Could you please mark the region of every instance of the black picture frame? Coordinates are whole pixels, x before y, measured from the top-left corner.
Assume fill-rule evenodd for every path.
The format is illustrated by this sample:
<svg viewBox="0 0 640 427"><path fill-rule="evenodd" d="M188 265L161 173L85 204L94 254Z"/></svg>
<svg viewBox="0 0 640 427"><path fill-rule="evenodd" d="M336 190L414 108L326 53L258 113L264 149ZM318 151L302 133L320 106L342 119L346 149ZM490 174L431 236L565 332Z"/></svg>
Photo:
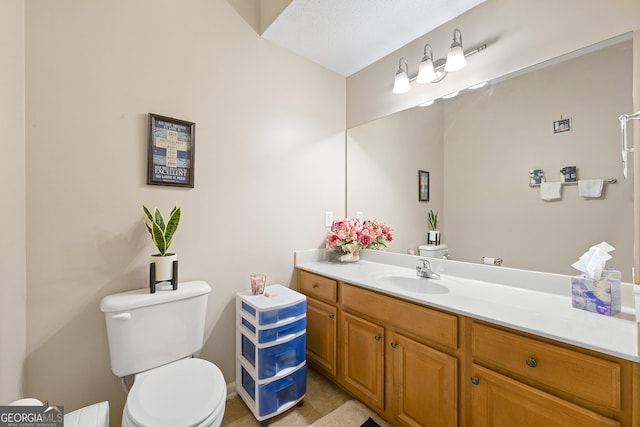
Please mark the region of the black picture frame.
<svg viewBox="0 0 640 427"><path fill-rule="evenodd" d="M571 131L572 126L571 125L571 118L565 118L553 122L553 132L554 134Z"/></svg>
<svg viewBox="0 0 640 427"><path fill-rule="evenodd" d="M147 185L158 185L194 188L195 138L195 123L170 117L149 113L148 167L147 180Z"/></svg>
<svg viewBox="0 0 640 427"><path fill-rule="evenodd" d="M418 201L429 201L429 171L418 170L418 188L419 193Z"/></svg>

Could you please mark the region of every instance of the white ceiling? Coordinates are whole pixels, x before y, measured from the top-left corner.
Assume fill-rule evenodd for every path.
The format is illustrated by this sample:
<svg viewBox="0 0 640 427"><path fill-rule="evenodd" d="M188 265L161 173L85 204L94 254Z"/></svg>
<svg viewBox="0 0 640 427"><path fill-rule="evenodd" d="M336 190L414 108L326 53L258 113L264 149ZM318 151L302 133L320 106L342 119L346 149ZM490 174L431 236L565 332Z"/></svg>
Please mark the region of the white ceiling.
<svg viewBox="0 0 640 427"><path fill-rule="evenodd" d="M264 38L274 43L346 77L364 68L383 57L486 0L292 0L290 4L263 34Z"/></svg>

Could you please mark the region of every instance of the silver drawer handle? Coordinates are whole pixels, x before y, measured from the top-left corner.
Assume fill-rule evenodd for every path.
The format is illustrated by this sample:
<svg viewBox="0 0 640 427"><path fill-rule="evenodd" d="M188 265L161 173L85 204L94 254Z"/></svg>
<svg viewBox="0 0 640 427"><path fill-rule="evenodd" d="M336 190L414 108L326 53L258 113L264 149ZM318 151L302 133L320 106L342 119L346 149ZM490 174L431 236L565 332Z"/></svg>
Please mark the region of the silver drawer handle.
<svg viewBox="0 0 640 427"><path fill-rule="evenodd" d="M475 376L472 376L470 379L471 383L474 385L478 385L480 381L479 377Z"/></svg>
<svg viewBox="0 0 640 427"><path fill-rule="evenodd" d="M537 362L535 358L531 357L527 358L525 362L526 362L527 366L532 367L530 368L534 368L537 366Z"/></svg>
<svg viewBox="0 0 640 427"><path fill-rule="evenodd" d="M332 313L331 313L327 316L331 319L332 319L336 316Z"/></svg>
<svg viewBox="0 0 640 427"><path fill-rule="evenodd" d="M319 286L318 284L314 283L311 287L315 289L316 288Z"/></svg>
<svg viewBox="0 0 640 427"><path fill-rule="evenodd" d="M377 334L379 335L375 335L374 338L376 341L380 341L381 339L381 335Z"/></svg>
<svg viewBox="0 0 640 427"><path fill-rule="evenodd" d="M392 348L396 348L398 344L395 342L391 342L390 344Z"/></svg>

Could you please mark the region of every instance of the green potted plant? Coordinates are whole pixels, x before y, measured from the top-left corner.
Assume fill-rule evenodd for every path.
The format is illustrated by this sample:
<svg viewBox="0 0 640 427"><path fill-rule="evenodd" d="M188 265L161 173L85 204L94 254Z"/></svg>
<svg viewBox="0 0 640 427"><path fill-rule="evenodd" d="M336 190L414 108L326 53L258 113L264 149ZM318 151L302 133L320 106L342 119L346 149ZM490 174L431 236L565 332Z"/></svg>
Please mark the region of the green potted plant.
<svg viewBox="0 0 640 427"><path fill-rule="evenodd" d="M145 224L159 253L151 256L151 262L155 264L155 276L156 282L171 280L173 277L173 261L178 259L176 253L168 253L167 251L173 240L174 235L177 230L181 216L181 212L180 208L174 206L166 223L159 209L155 207L153 215L147 207L143 205L143 210L149 222Z"/></svg>
<svg viewBox="0 0 640 427"><path fill-rule="evenodd" d="M428 231L428 239L427 244L440 245L440 231L438 231L439 213L431 208L428 212L428 220L429 226L431 230Z"/></svg>

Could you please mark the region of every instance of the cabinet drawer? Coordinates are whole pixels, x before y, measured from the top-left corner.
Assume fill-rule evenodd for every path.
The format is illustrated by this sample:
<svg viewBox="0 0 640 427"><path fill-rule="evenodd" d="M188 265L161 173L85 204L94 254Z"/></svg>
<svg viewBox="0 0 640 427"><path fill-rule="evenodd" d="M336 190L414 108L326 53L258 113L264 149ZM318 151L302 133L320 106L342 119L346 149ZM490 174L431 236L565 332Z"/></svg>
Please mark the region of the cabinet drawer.
<svg viewBox="0 0 640 427"><path fill-rule="evenodd" d="M516 375L526 380L572 395L580 399L618 411L621 407L621 369L618 363L602 359L514 334L473 322L472 333L472 354L476 362L488 364L496 370Z"/></svg>
<svg viewBox="0 0 640 427"><path fill-rule="evenodd" d="M343 284L341 297L344 309L361 313L372 317L381 321L398 327L405 331L432 342L440 344L451 349L456 349L458 345L458 317L395 298L386 296L351 285Z"/></svg>
<svg viewBox="0 0 640 427"><path fill-rule="evenodd" d="M333 303L337 302L337 283L335 280L305 271L299 269L299 288L301 292L313 297L321 299Z"/></svg>

